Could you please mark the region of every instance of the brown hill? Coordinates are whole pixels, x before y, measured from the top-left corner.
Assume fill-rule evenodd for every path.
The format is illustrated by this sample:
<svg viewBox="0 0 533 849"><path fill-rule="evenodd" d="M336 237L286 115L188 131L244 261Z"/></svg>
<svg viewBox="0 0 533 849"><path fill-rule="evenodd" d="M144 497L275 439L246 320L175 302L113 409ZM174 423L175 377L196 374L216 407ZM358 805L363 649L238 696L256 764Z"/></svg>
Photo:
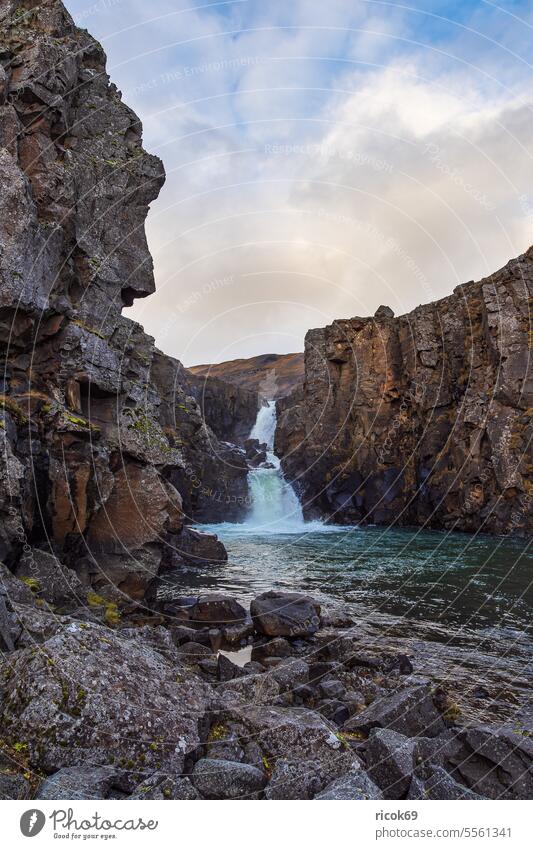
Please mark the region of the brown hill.
<svg viewBox="0 0 533 849"><path fill-rule="evenodd" d="M194 375L214 377L252 391L260 393L264 397L270 399L276 399L287 396L298 384L302 383L304 374L304 353L291 353L282 355L276 354L265 354L250 358L232 360L217 364L202 364L188 368Z"/></svg>

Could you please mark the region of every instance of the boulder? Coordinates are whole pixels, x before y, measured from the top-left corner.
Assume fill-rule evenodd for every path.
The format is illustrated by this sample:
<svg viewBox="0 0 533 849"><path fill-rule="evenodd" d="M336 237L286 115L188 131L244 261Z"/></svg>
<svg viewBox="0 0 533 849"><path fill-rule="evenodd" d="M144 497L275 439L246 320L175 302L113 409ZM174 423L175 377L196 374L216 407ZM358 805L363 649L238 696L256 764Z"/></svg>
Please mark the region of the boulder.
<svg viewBox="0 0 533 849"><path fill-rule="evenodd" d="M453 774L457 776L473 791L491 799L533 799L533 742L528 738L507 729L496 729L489 726L473 726L459 732L458 737L464 748L461 752L451 756L449 760L453 768Z"/></svg>
<svg viewBox="0 0 533 849"><path fill-rule="evenodd" d="M413 753L416 741L389 729L373 729L370 734L366 750L366 768L369 776L381 789L385 798L390 799L403 799L409 788L414 769Z"/></svg>
<svg viewBox="0 0 533 849"><path fill-rule="evenodd" d="M215 534L207 533L191 527L184 527L179 535L173 538L174 553L185 562L194 566L203 566L216 565L226 562L228 557L225 547Z"/></svg>
<svg viewBox="0 0 533 849"><path fill-rule="evenodd" d="M64 768L90 764L95 767L112 765L127 772L129 786L132 791L147 772L151 774L159 768L173 774L182 774L186 755L199 745L198 725L206 710L211 694L210 688L180 664L178 653L169 641L161 651L144 639L123 638L116 632L95 624L71 623L40 645L38 652L31 648L11 654L11 673L4 685L3 711L0 720L0 734L9 743L24 741L31 769L52 773ZM175 652L171 661L162 651Z"/></svg>
<svg viewBox="0 0 533 849"><path fill-rule="evenodd" d="M257 799L267 782L266 775L260 770L248 764L217 759L203 758L195 764L191 775L191 779L195 787L204 799Z"/></svg>
<svg viewBox="0 0 533 849"><path fill-rule="evenodd" d="M251 705L266 705L274 701L279 694L280 690L278 683L268 674L248 674L243 677L235 678L221 685L217 691L219 697L227 702L239 704L244 702Z"/></svg>
<svg viewBox="0 0 533 849"><path fill-rule="evenodd" d="M128 798L133 800L135 799L150 800L197 800L202 798L195 788L188 777L170 776L162 772L156 772L136 787L133 793Z"/></svg>
<svg viewBox="0 0 533 849"><path fill-rule="evenodd" d="M384 797L380 789L361 768L355 769L331 782L322 792L315 796L315 799L322 800L382 800Z"/></svg>
<svg viewBox="0 0 533 849"><path fill-rule="evenodd" d="M21 800L30 798L30 783L21 775L2 769L0 772L0 800Z"/></svg>
<svg viewBox="0 0 533 849"><path fill-rule="evenodd" d="M75 571L65 566L53 553L34 548L21 558L15 575L28 585L36 595L43 598L59 610L70 612L85 604L87 593Z"/></svg>
<svg viewBox="0 0 533 849"><path fill-rule="evenodd" d="M240 731L242 740L247 743L251 739L259 746L267 763L273 768L279 759L295 763L307 761L319 763L324 786L340 774L348 772L356 759L351 751L346 750L333 727L320 715L308 709L248 703L245 705L231 708L226 714ZM230 684L239 683L250 679L241 679Z"/></svg>
<svg viewBox="0 0 533 849"><path fill-rule="evenodd" d="M293 655L294 651L290 642L282 637L279 637L267 640L253 646L252 651L252 660L262 663L266 657L289 657Z"/></svg>
<svg viewBox="0 0 533 849"><path fill-rule="evenodd" d="M190 622L193 624L207 623L219 625L230 625L243 623L247 615L246 611L234 598L218 593L211 593L199 597L196 603L190 612Z"/></svg>
<svg viewBox="0 0 533 849"><path fill-rule="evenodd" d="M314 634L320 628L320 605L310 597L300 594L275 591L269 591L255 598L251 603L250 610L255 629L259 633L267 636L302 637Z"/></svg>
<svg viewBox="0 0 533 849"><path fill-rule="evenodd" d="M291 760L280 758L275 764L265 793L266 799L277 800L311 800L323 786L326 781L323 768L319 760Z"/></svg>
<svg viewBox="0 0 533 849"><path fill-rule="evenodd" d="M436 736L446 730L446 726L443 716L434 703L430 687L426 685L421 685L406 688L389 695L379 697L364 710L352 717L344 726L345 731L362 731L367 733L374 728L386 728L411 737L420 735L430 737Z"/></svg>
<svg viewBox="0 0 533 849"><path fill-rule="evenodd" d="M240 678L247 674L247 671L233 662L223 654L218 654L218 661L217 669L218 673L218 679L222 682L230 681L236 678Z"/></svg>
<svg viewBox="0 0 533 849"><path fill-rule="evenodd" d="M73 767L62 768L42 781L36 793L36 798L41 800L84 799L105 799L117 777L118 771L116 767L106 766L97 767L90 765L82 765Z"/></svg>
<svg viewBox="0 0 533 849"><path fill-rule="evenodd" d="M431 766L426 769L424 779L415 774L412 779L406 799L457 800L479 800L484 798L466 787L458 783L446 770L439 766Z"/></svg>
<svg viewBox="0 0 533 849"><path fill-rule="evenodd" d="M288 659L283 660L273 668L269 670L268 675L272 677L278 684L281 692L291 691L292 692L299 686L307 682L309 673L309 667L306 662L298 658Z"/></svg>

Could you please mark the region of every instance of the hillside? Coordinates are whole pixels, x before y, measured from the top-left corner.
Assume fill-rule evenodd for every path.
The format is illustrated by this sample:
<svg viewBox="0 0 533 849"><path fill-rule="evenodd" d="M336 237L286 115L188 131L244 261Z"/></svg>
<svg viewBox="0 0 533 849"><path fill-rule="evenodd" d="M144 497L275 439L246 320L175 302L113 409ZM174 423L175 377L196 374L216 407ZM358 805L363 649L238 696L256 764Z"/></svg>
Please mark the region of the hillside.
<svg viewBox="0 0 533 849"><path fill-rule="evenodd" d="M215 364L203 364L190 367L188 370L197 376L204 376L208 375L259 393L266 398L278 399L286 396L298 385L303 381L304 371L304 353L290 353L285 355L271 354L265 354L250 358L238 359Z"/></svg>

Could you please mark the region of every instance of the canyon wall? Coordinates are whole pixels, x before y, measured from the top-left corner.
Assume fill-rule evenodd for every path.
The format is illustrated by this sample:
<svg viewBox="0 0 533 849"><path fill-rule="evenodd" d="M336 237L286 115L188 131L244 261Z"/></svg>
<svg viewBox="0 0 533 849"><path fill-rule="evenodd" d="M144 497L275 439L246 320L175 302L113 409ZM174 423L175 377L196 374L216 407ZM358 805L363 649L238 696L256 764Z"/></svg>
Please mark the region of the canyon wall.
<svg viewBox="0 0 533 849"><path fill-rule="evenodd" d="M183 369L186 375L185 379L190 391L199 405L203 416L206 422L220 440L226 441L242 446L248 437L256 419L259 401L257 392L226 380L206 375L196 375L193 371Z"/></svg>
<svg viewBox="0 0 533 849"><path fill-rule="evenodd" d="M0 348L2 359L2 385L0 389L0 558L13 569L36 548L49 550L76 570L85 584L122 597L142 599L159 570L194 554L195 538L185 527L189 520L237 518L244 510L247 468L241 452L222 444L204 420L181 363L159 352L140 326L120 314L123 307L154 292L152 263L144 232L145 215L164 183L163 163L142 148L140 119L122 102L120 92L108 80L103 49L86 31L78 29L60 2L12 2L0 1Z"/></svg>
<svg viewBox="0 0 533 849"><path fill-rule="evenodd" d="M420 525L432 528L524 535L533 533L533 364L533 247L486 279L458 286L450 296L395 319L387 307L380 308L374 317L339 320L325 328L308 331L305 346L305 379L302 388L278 403L277 453L281 456L283 469L302 497L307 517L324 516L337 523Z"/></svg>

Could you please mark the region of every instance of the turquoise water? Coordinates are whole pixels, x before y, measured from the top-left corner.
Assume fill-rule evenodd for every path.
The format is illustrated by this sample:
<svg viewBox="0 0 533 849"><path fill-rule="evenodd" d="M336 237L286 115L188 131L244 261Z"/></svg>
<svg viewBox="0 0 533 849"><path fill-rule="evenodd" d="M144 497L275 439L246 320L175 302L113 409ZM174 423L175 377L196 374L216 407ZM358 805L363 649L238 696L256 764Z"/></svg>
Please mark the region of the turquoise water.
<svg viewBox="0 0 533 849"><path fill-rule="evenodd" d="M212 525L205 529L219 534L228 551L229 563L219 567L211 567L204 572L190 569L179 578L192 588L223 591L246 599L271 588L310 593L330 607L358 605L370 611L415 620L424 620L451 628L515 630L524 633L531 629L533 604L533 552L530 541L404 529L330 527L303 533L279 534L255 534L242 525Z"/></svg>

